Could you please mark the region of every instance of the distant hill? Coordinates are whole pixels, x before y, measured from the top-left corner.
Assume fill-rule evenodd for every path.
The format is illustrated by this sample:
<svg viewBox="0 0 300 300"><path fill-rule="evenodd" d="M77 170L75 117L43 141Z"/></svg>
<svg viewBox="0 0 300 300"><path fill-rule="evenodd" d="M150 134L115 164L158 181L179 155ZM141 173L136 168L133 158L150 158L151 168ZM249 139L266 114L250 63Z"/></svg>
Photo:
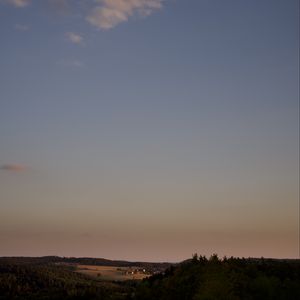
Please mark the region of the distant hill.
<svg viewBox="0 0 300 300"><path fill-rule="evenodd" d="M119 260L110 260L102 258L94 258L84 257L80 258L72 257L47 256L42 257L0 257L0 264L4 262L8 262L20 264L39 264L60 263L71 264L94 265L105 266L128 267L144 267L150 270L161 272L163 271L172 265L176 264L165 262L161 263L149 262L134 262Z"/></svg>

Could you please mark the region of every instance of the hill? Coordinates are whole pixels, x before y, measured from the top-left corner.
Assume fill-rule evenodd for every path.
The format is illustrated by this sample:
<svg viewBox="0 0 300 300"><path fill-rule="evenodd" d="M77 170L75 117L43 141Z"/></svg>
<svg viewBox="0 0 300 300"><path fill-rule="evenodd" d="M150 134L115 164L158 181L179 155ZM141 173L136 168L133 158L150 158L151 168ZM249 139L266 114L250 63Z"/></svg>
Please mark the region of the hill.
<svg viewBox="0 0 300 300"><path fill-rule="evenodd" d="M56 256L31 258L21 257L0 258L0 300L13 299L25 300L30 299L42 299L47 300L54 299L87 299L120 300L257 300L279 299L296 300L300 299L300 260L289 260L242 258L229 258L219 259L216 254L207 259L206 257L194 255L192 259L187 260L179 264L139 263L161 268L168 264L168 268L142 281L106 281L76 272L76 264L119 266L132 266L137 263L89 258L61 258Z"/></svg>
<svg viewBox="0 0 300 300"><path fill-rule="evenodd" d="M300 299L300 260L255 259L225 258L221 260L215 255L211 256L210 259L200 256L195 255L192 260L188 260L175 267L171 267L163 274L157 274L143 281L137 288L134 300L153 300L157 299L164 300L264 300L284 299L293 300Z"/></svg>
<svg viewBox="0 0 300 300"><path fill-rule="evenodd" d="M41 257L0 257L0 265L3 263L9 263L22 265L25 264L37 265L38 264L73 264L103 266L126 267L142 267L146 268L152 272L161 272L169 267L174 264L166 262L161 263L151 262L133 262L121 260L110 260L102 258L95 258L83 257L79 258L73 257L46 256L45 256Z"/></svg>

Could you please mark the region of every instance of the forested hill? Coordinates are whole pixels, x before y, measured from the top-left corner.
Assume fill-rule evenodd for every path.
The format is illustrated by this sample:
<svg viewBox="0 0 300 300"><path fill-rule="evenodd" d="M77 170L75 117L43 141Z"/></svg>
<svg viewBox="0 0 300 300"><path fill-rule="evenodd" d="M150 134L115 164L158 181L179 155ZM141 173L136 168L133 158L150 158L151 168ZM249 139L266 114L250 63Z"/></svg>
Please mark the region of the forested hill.
<svg viewBox="0 0 300 300"><path fill-rule="evenodd" d="M188 260L176 267L171 267L163 274L157 274L143 281L137 288L134 300L239 300L271 300L282 299L295 300L300 299L300 260L253 259L227 258L221 260L214 254L210 259L194 256L192 260Z"/></svg>
<svg viewBox="0 0 300 300"><path fill-rule="evenodd" d="M83 257L79 258L73 257L46 256L45 256L41 257L0 257L0 263L8 263L8 262L16 264L43 264L60 263L73 264L92 265L107 266L130 267L138 267L142 266L149 269L154 269L163 271L170 266L174 264L166 262L161 263L151 262L133 262L121 260L110 260L102 258L95 258Z"/></svg>
<svg viewBox="0 0 300 300"><path fill-rule="evenodd" d="M300 260L253 259L235 258L225 258L221 260L214 254L208 259L204 257L195 255L193 258L176 265L171 265L164 271L141 281L108 282L101 279L83 275L76 272L76 264L106 263L115 266L116 261L98 259L46 257L36 258L13 257L9 258L0 258L0 300L16 299L21 300L45 300L64 299L134 300L278 300L300 300ZM129 262L120 262L125 264Z"/></svg>

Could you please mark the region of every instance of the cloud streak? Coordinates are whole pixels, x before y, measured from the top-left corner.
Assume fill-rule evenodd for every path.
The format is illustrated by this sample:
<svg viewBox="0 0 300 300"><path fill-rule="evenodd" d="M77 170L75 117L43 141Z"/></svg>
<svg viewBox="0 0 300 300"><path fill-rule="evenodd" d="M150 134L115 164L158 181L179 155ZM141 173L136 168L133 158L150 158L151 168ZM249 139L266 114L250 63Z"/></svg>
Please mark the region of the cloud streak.
<svg viewBox="0 0 300 300"><path fill-rule="evenodd" d="M84 8L90 6L90 9L85 13L82 11L78 14L84 17L88 23L97 28L103 30L108 30L115 27L121 23L126 22L131 18L136 16L141 17L145 17L162 8L164 0L104 0L84 1L86 4L79 6L77 2L73 2L66 0L48 0L47 3L58 12L65 14L71 7L86 11ZM7 3L17 8L23 8L36 1L28 0L0 0L0 3ZM73 32L69 32L67 37L72 42L78 44L82 42L83 37Z"/></svg>
<svg viewBox="0 0 300 300"><path fill-rule="evenodd" d="M5 164L1 166L0 165L0 170L7 171L18 172L22 172L27 170L28 168L27 166L19 164Z"/></svg>
<svg viewBox="0 0 300 300"><path fill-rule="evenodd" d="M8 3L16 7L21 8L26 6L30 4L30 0L7 0Z"/></svg>
<svg viewBox="0 0 300 300"><path fill-rule="evenodd" d="M163 0L97 0L98 4L92 10L86 19L90 24L98 28L98 29L107 30L112 28L123 22L126 22L131 17L135 15L142 16L148 16L154 11L162 8L162 4Z"/></svg>
<svg viewBox="0 0 300 300"><path fill-rule="evenodd" d="M80 35L76 33L72 32L67 32L66 35L67 39L71 42L75 44L82 44L83 40L83 37Z"/></svg>

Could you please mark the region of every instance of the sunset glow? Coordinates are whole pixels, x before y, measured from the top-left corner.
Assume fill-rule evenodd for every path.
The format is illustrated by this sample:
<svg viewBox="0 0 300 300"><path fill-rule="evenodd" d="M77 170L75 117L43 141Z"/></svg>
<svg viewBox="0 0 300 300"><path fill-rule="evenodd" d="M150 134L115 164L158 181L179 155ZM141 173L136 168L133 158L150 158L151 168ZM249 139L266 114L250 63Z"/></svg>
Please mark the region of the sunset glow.
<svg viewBox="0 0 300 300"><path fill-rule="evenodd" d="M298 258L299 214L299 126L299 55L299 1L269 0L238 1L228 0L199 1L143 0L67 1L7 0L0 3L0 256L37 256L52 255L150 261L181 261L196 253L207 255L217 253L221 256Z"/></svg>

